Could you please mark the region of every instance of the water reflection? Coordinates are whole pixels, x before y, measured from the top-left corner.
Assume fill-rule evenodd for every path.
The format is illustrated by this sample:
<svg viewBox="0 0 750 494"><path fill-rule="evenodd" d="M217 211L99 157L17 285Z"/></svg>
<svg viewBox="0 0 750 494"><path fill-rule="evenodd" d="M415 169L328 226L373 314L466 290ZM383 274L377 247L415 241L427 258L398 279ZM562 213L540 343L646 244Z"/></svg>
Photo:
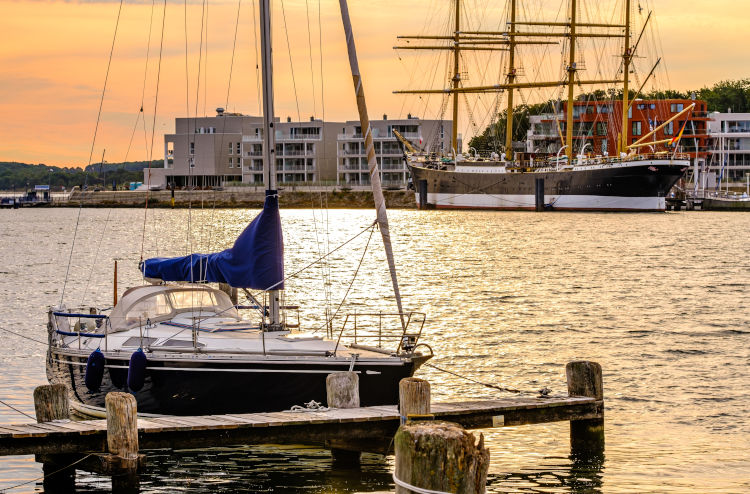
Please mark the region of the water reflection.
<svg viewBox="0 0 750 494"><path fill-rule="evenodd" d="M571 454L568 424L547 424L483 431L491 454L489 492L586 492L691 492L705 490L722 493L750 492L750 436L748 379L750 366L750 308L747 245L750 229L746 214L700 212L656 215L483 213L477 212L390 211L391 227L405 308L428 313L423 337L436 351L435 364L486 382L532 391L547 386L557 394L565 393L564 363L579 359L595 360L603 366L606 412L607 456L594 462ZM280 486L288 492L378 490L390 487L391 461L368 456L359 473L332 469L328 452L312 449L253 448L226 450L213 465L212 452L158 453L142 481L146 492L269 489ZM48 306L59 303L78 210L61 209L8 211L0 216L0 241L0 298L4 308L2 326L46 342L44 315ZM141 253L142 210L84 209L65 296L66 305L112 303L112 260L120 259L120 290L140 283L137 266ZM173 255L227 248L256 211L207 209L202 211L149 210L143 256ZM287 273L291 273L371 224L374 212L365 210L284 211ZM327 265L316 267L287 282L287 303L302 305L302 329L310 331L323 324L326 307L337 307L350 284L366 239L362 238L334 254ZM33 415L32 390L45 382L43 345L4 333L0 358L0 398ZM377 235L342 310L395 310L386 263ZM502 394L423 367L419 375L431 381L434 400L501 398ZM0 489L38 477L42 467L27 458L0 458ZM78 491L107 492L109 479L79 473ZM0 407L0 423L26 420L14 412ZM187 234L188 215L194 230Z"/></svg>

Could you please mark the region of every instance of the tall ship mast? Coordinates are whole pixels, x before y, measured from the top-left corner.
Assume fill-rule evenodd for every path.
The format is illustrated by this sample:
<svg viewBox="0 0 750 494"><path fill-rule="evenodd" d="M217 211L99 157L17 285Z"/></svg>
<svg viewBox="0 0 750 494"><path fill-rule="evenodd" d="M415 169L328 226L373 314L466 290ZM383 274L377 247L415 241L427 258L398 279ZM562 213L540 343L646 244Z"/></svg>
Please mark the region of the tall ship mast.
<svg viewBox="0 0 750 494"><path fill-rule="evenodd" d="M441 95L450 97L452 104L452 156L438 156L425 150L417 150L404 141L405 155L415 188L418 207L425 208L531 209L543 207L547 209L664 211L665 197L690 164L688 159L664 145L676 145L674 138L658 140L653 138L660 129L693 109L690 105L639 139L629 142L630 76L632 61L645 30L645 24L634 45L631 36L631 0L623 0L623 23L580 22L579 0L568 0L567 20L562 21L524 20L518 19L519 0L508 0L506 30L471 30L461 26L462 0L454 0L453 31L450 35L398 36L410 44L394 47L399 50L447 50L452 52L453 70L449 88L402 90L396 94ZM567 91L564 122L555 122L560 140L559 151L556 156L515 153L513 149L514 98L523 89L556 88ZM616 85L622 88L621 106L607 112L619 113L621 121L615 156L585 154L586 140L575 137L575 89L596 85ZM504 93L506 103L504 153L487 156L462 155L458 139L459 98L469 94L490 94ZM560 39L567 43L564 73L558 80L519 81L518 49L527 46L559 45ZM619 70L613 77L581 78L576 49L583 39L622 39ZM507 52L504 82L490 85L463 85L461 61L465 52ZM432 40L436 45L411 45L412 40ZM655 65L635 94L639 93L654 72Z"/></svg>

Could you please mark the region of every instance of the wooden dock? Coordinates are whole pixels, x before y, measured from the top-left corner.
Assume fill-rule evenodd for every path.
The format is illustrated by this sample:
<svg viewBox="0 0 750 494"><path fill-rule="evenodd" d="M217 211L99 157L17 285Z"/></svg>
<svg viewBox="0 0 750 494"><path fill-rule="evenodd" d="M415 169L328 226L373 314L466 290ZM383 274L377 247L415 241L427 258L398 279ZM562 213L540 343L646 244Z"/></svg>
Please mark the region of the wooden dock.
<svg viewBox="0 0 750 494"><path fill-rule="evenodd" d="M376 445L384 438L391 439L400 425L400 416L395 406L382 406L318 411L282 412L182 417L170 416L137 420L139 449L175 448L181 449L250 444L286 443L309 444L325 444L331 441L346 442L356 438L359 444L371 443L373 447L358 450L386 453ZM433 403L431 407L434 419L455 422L468 429L486 428L598 418L602 416L603 403L592 398L578 397L548 398L517 398L487 401L471 401L456 403ZM94 451L105 452L107 443L107 419L82 421L60 420L35 424L0 424L0 455L49 454L85 453Z"/></svg>
<svg viewBox="0 0 750 494"><path fill-rule="evenodd" d="M106 402L107 420L70 421L67 389L61 384L39 387L33 392L38 423L0 424L0 455L36 455L37 461L44 464L46 490L49 478L58 486L49 485L50 490L66 491L74 487L76 468L112 475L114 492L138 492L138 472L145 463L145 451L152 449L201 449L223 446L255 444L311 444L331 449L335 462L358 462L360 451L387 454L393 451L393 439L402 424L433 420L436 426L449 422L467 429L482 429L562 421L570 421L571 454L578 457L603 458L604 444L603 424L604 410L601 366L593 362L581 361L566 364L568 396L517 396L496 400L431 403L428 381L414 378L403 379L400 385L400 410L395 406L359 407L359 387L357 373L345 372L328 375L327 398L330 409L199 416L164 416L137 418L136 401L133 395L126 393L108 393Z"/></svg>

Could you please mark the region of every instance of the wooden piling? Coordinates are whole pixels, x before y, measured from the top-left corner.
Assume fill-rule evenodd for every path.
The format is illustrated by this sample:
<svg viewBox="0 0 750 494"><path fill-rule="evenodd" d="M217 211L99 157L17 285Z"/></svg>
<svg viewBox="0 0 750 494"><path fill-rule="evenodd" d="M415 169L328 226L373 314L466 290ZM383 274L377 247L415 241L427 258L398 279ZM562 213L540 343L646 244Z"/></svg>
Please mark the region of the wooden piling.
<svg viewBox="0 0 750 494"><path fill-rule="evenodd" d="M430 414L430 404L431 400L430 385L428 381L422 379L411 377L402 379L399 383L399 412L402 417L407 419L411 416L424 416Z"/></svg>
<svg viewBox="0 0 750 494"><path fill-rule="evenodd" d="M64 384L54 384L52 385L44 385L36 387L33 394L36 418L38 423L50 422L56 420L66 420L70 418L69 400L67 388ZM71 492L75 490L75 468L65 468L76 460L74 455L56 455L36 455L36 461L42 464L42 470L44 475L43 486L45 492L54 493Z"/></svg>
<svg viewBox="0 0 750 494"><path fill-rule="evenodd" d="M36 387L33 394L36 418L38 423L42 423L57 420L70 419L69 402L67 387L63 384L54 384L52 385L44 385Z"/></svg>
<svg viewBox="0 0 750 494"><path fill-rule="evenodd" d="M570 421L570 432L571 456L576 460L581 460L588 463L597 462L602 462L604 457L604 430L603 407L603 392L602 369L599 363L588 361L576 361L566 364L566 373L569 396L580 396L592 398L600 402L600 410L599 417L595 418Z"/></svg>
<svg viewBox="0 0 750 494"><path fill-rule="evenodd" d="M423 489L460 494L473 494L484 493L489 463L489 450L484 447L484 439L481 432L477 443L475 436L458 425L450 422L411 422L401 426L395 436L395 470L396 494L408 494L413 492L408 485Z"/></svg>
<svg viewBox="0 0 750 494"><path fill-rule="evenodd" d="M331 408L358 408L360 405L359 388L359 379L356 372L335 372L328 375L326 379L327 405ZM353 447L349 448L347 444L339 441L329 441L326 445L330 447L334 464L338 467L357 467L360 463L361 452L353 450Z"/></svg>
<svg viewBox="0 0 750 494"><path fill-rule="evenodd" d="M137 492L139 483L138 474L138 467L143 457L138 452L137 404L134 396L128 393L111 392L106 395L105 401L107 421L107 447L110 455L100 455L99 459L102 463L104 470L109 471L112 476L113 492Z"/></svg>

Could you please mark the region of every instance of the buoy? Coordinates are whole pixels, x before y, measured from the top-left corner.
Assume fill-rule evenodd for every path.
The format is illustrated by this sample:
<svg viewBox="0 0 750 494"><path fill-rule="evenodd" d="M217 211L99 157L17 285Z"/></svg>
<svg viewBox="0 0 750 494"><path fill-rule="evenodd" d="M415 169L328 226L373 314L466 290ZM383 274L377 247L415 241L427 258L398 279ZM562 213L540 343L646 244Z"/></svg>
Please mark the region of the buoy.
<svg viewBox="0 0 750 494"><path fill-rule="evenodd" d="M147 357L141 348L140 348L131 355L128 371L127 382L128 388L132 391L138 392L144 385L147 362Z"/></svg>
<svg viewBox="0 0 750 494"><path fill-rule="evenodd" d="M105 358L101 351L98 348L90 354L87 360L85 375L84 380L86 386L90 391L94 392L98 391L101 385L103 377L105 362Z"/></svg>

